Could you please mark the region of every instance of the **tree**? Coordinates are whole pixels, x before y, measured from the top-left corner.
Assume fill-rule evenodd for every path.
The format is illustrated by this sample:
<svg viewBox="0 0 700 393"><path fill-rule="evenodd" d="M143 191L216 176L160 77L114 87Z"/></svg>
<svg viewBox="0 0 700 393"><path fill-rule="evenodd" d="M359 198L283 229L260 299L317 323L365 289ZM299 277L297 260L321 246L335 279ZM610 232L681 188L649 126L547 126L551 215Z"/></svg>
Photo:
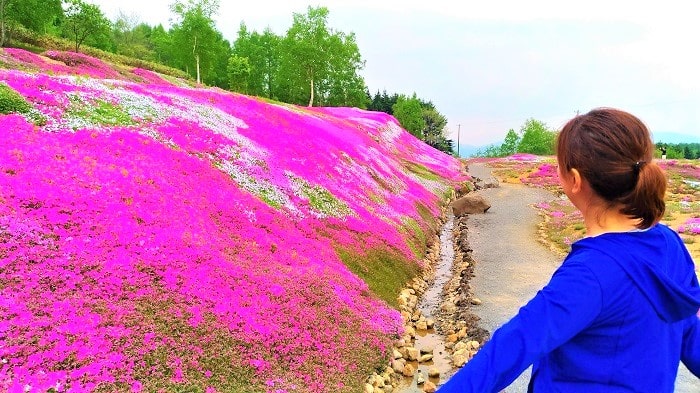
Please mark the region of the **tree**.
<svg viewBox="0 0 700 393"><path fill-rule="evenodd" d="M87 38L92 37L97 41L97 38L103 35L108 36L111 29L111 23L103 14L99 7L95 5L86 3L82 0L66 0L67 8L64 10L65 18L62 26L64 35L71 38L75 43L75 51L78 52L80 47Z"/></svg>
<svg viewBox="0 0 700 393"><path fill-rule="evenodd" d="M418 138L422 139L422 133L426 126L426 122L423 116L422 108L420 103L415 94L410 98L400 94L397 101L393 108L394 117L398 120L402 127Z"/></svg>
<svg viewBox="0 0 700 393"><path fill-rule="evenodd" d="M381 94L378 90L377 92L368 106L368 110L383 112L388 114L393 115L393 105L397 102L399 95L396 93L390 96L387 93L385 89Z"/></svg>
<svg viewBox="0 0 700 393"><path fill-rule="evenodd" d="M120 11L116 19L112 25L112 35L115 46L116 53L127 56L142 59L149 59L153 58L154 54L149 41L152 30L152 28L146 24L140 22L138 18L135 14L126 14Z"/></svg>
<svg viewBox="0 0 700 393"><path fill-rule="evenodd" d="M53 26L56 21L63 16L63 12L61 0L0 0L0 45L3 47L10 37L10 31L9 27L14 24L18 23L30 30L40 33L45 34L50 27Z"/></svg>
<svg viewBox="0 0 700 393"><path fill-rule="evenodd" d="M357 73L364 65L357 47L353 33L347 34L330 29L327 25L328 9L324 7L308 7L306 15L294 14L293 23L280 45L280 64L278 77L280 97L283 101L300 104L306 101L309 107L317 102L323 105L343 105L366 106L365 85L364 81Z"/></svg>
<svg viewBox="0 0 700 393"><path fill-rule="evenodd" d="M556 133L548 129L545 123L534 119L530 117L520 129L521 138L517 148L518 152L539 155L549 155L554 154L554 142L556 137Z"/></svg>
<svg viewBox="0 0 700 393"><path fill-rule="evenodd" d="M505 138L503 143L500 147L500 155L505 156L511 155L516 153L520 140L519 136L513 129L509 129L509 130Z"/></svg>
<svg viewBox="0 0 700 393"><path fill-rule="evenodd" d="M275 93L276 87L276 75L278 74L279 62L279 46L282 38L274 34L270 28L266 28L262 34L255 32L249 32L245 24L241 23L236 41L232 44L232 55L242 58L247 58L250 66L250 72L248 76L247 93L256 96L263 96L269 98L277 98Z"/></svg>
<svg viewBox="0 0 700 393"><path fill-rule="evenodd" d="M179 67L175 60L175 49L173 43L173 37L169 32L165 30L163 26L160 24L152 29L149 39L149 44L154 52L154 60L163 64L173 67Z"/></svg>
<svg viewBox="0 0 700 393"><path fill-rule="evenodd" d="M201 68L211 70L214 63L217 46L217 39L221 40L221 35L216 30L214 25L213 16L218 12L219 6L218 0L187 0L187 4L178 0L171 5L171 11L176 14L178 21L173 27L171 32L177 60L180 62L180 66L190 73L189 66L193 61L197 83L201 83Z"/></svg>
<svg viewBox="0 0 700 393"><path fill-rule="evenodd" d="M232 91L239 92L246 94L248 93L248 83L251 71L251 67L247 58L233 55L228 60L227 70L229 79L229 86Z"/></svg>
<svg viewBox="0 0 700 393"><path fill-rule="evenodd" d="M425 125L422 131L423 139L429 144L433 146L440 144L441 140L444 139L444 131L447 124L447 120L445 116L440 113L432 107L422 107L422 115Z"/></svg>

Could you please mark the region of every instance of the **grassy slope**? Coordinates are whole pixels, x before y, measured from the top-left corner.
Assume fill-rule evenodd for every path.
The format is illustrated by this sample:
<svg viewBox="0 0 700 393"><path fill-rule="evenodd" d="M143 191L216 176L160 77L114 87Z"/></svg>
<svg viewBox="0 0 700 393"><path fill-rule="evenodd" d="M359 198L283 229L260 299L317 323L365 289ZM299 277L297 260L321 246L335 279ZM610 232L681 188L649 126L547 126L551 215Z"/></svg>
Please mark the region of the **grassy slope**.
<svg viewBox="0 0 700 393"><path fill-rule="evenodd" d="M42 392L51 387L109 391L268 391L358 391L364 378L386 359L388 345L403 327L398 312L391 307L401 286L420 269L419 261L443 199L462 178L460 163L413 138L386 115L349 108L304 108L264 101L215 89L195 88L180 80L138 68L117 66L80 54L50 51L41 56L17 49L0 52L0 89L2 136L0 140L0 286L2 319L0 333L6 345L1 349L0 384L4 389L23 388Z"/></svg>

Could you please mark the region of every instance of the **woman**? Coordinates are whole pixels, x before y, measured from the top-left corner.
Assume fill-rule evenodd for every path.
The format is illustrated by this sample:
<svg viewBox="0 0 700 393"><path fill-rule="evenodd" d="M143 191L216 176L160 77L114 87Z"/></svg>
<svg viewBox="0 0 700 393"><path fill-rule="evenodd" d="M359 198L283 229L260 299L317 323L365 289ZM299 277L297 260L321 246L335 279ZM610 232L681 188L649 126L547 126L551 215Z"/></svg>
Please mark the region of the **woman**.
<svg viewBox="0 0 700 393"><path fill-rule="evenodd" d="M665 174L652 160L654 147L648 130L638 118L621 110L602 108L574 118L564 126L557 139L557 155L560 183L566 195L582 214L586 228L586 237L574 243L571 251L545 287L508 322L495 331L492 337L470 361L439 389L438 393L467 392L497 392L506 387L529 366L534 364L528 392L673 392L679 361L683 362L695 376L700 376L700 289L693 262L681 239L675 232L659 222L664 213Z"/></svg>

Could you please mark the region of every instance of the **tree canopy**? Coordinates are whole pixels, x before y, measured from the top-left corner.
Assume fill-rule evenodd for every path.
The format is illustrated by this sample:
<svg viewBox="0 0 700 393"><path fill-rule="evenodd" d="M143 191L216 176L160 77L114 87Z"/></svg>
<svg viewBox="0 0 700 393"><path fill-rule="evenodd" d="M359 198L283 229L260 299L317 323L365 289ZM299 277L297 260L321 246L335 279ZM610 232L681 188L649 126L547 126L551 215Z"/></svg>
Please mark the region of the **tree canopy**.
<svg viewBox="0 0 700 393"><path fill-rule="evenodd" d="M554 154L554 144L557 136L557 132L549 129L545 123L530 117L521 127L518 134L513 129L509 129L502 145L491 145L476 153L477 156L485 156L489 157L506 156L518 153L526 153L538 155L550 155Z"/></svg>
<svg viewBox="0 0 700 393"><path fill-rule="evenodd" d="M364 107L367 105L366 88L363 78L358 75L358 71L365 67L355 40L354 33L346 33L329 28L327 19L329 12L326 7L308 7L306 14L294 14L293 23L280 43L280 60L278 80L280 88L278 94L282 101L299 104L332 106L337 105Z"/></svg>
<svg viewBox="0 0 700 393"><path fill-rule="evenodd" d="M111 23L104 15L99 7L95 5L87 3L82 0L66 0L65 18L62 24L64 36L69 38L75 43L75 51L78 52L81 46L87 39L92 38L91 44L100 49L108 49L108 39L111 29Z"/></svg>

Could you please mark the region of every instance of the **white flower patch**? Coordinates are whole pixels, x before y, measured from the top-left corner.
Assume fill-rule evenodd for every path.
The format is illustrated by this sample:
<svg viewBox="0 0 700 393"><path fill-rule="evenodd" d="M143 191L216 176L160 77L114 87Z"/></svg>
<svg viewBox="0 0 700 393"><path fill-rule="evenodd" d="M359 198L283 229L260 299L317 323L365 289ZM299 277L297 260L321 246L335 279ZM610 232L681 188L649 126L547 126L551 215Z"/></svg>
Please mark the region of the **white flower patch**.
<svg viewBox="0 0 700 393"><path fill-rule="evenodd" d="M399 139L402 134L406 132L405 130L400 127L400 125L393 121L389 121L384 127L378 127L380 134L381 139L388 144L391 144L398 139Z"/></svg>
<svg viewBox="0 0 700 393"><path fill-rule="evenodd" d="M380 169L385 173L393 173L392 167L389 166L385 160L387 159L385 154L383 154L375 148L370 146L366 148L364 152L361 153L367 161L372 162L374 166ZM391 176L383 179L385 182L390 184L391 188L397 192L407 189L407 185L401 180L395 176Z"/></svg>
<svg viewBox="0 0 700 393"><path fill-rule="evenodd" d="M438 195L444 195L450 188L450 186L444 182L437 180L433 180L424 178L412 172L409 171L405 174L413 180L418 183L426 189Z"/></svg>
<svg viewBox="0 0 700 393"><path fill-rule="evenodd" d="M314 185L290 171L285 171L285 176L289 179L292 190L296 196L309 202L309 214L317 218L325 218L329 216L336 217L343 220L348 216L353 216L357 214L349 207L345 201L339 198L324 187L320 185Z"/></svg>
<svg viewBox="0 0 700 393"><path fill-rule="evenodd" d="M159 103L151 97L136 93L121 87L104 93L113 94L113 99L108 101L117 102L121 108L134 119L142 119L149 122L158 123L162 122L167 118L166 114L163 110L164 105Z"/></svg>
<svg viewBox="0 0 700 393"><path fill-rule="evenodd" d="M218 166L226 173L243 189L255 195L273 207L283 207L295 215L301 215L300 211L292 202L286 193L278 187L271 183L263 179L258 179L249 175L244 169L227 160L218 163Z"/></svg>

